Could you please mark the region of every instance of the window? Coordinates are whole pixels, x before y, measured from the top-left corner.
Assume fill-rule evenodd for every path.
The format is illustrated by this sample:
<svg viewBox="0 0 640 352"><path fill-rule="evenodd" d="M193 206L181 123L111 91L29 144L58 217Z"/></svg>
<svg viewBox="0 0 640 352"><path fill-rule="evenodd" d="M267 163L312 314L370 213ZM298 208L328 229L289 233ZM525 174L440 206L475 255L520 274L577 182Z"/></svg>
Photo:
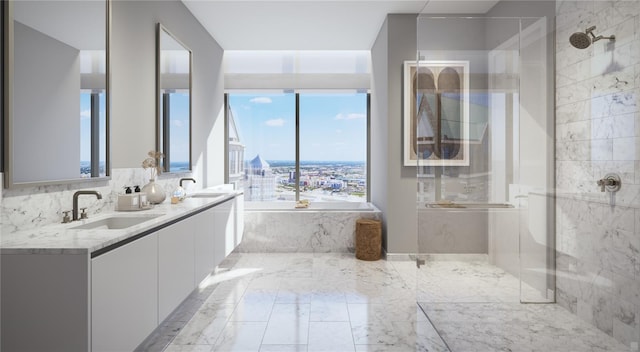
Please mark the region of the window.
<svg viewBox="0 0 640 352"><path fill-rule="evenodd" d="M80 94L80 174L82 178L89 177L102 177L106 176L106 118L105 107L106 107L104 91L100 90L95 91L89 90L82 90ZM96 143L92 144L93 139Z"/></svg>
<svg viewBox="0 0 640 352"><path fill-rule="evenodd" d="M292 201L298 199L308 199L312 201L340 201L367 202L367 144L368 94L353 91L324 93L301 91L297 93L264 94L260 93L229 93L227 97L228 159L228 182L235 184L237 189L244 189L246 201ZM300 137L296 145L296 133Z"/></svg>

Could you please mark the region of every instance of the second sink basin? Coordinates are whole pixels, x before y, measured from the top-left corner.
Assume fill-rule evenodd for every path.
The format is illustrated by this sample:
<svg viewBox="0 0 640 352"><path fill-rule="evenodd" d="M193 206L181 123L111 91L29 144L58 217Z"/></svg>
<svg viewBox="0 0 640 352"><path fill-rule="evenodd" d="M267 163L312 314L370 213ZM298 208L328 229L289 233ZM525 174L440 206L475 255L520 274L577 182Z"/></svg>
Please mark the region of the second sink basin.
<svg viewBox="0 0 640 352"><path fill-rule="evenodd" d="M123 229L145 222L163 215L161 214L150 214L145 216L113 216L89 222L78 226L72 227L72 229Z"/></svg>

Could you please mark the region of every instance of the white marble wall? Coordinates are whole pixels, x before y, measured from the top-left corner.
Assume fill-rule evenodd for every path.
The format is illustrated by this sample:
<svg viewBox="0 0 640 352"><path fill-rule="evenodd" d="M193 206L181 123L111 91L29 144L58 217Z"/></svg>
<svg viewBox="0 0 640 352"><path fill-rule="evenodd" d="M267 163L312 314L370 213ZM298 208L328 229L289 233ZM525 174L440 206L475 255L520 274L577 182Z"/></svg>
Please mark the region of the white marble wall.
<svg viewBox="0 0 640 352"><path fill-rule="evenodd" d="M356 211L334 211L330 212L314 211L246 211L245 216L245 228L243 240L236 250L240 252L341 252L345 253L354 252L355 244L354 245L356 220L360 218L376 219L380 220L381 216L379 211L360 212Z"/></svg>
<svg viewBox="0 0 640 352"><path fill-rule="evenodd" d="M556 76L556 184L559 194L556 207L557 291L558 303L628 346L637 348L640 336L640 125L638 103L640 88L640 1L571 1L557 0ZM574 48L568 43L572 32L582 31L591 26L596 26L595 35L616 35L615 43L605 40L597 41L584 51ZM609 172L617 172L622 176L623 188L616 196L616 207L608 206L608 195L600 192L595 182Z"/></svg>
<svg viewBox="0 0 640 352"><path fill-rule="evenodd" d="M107 211L114 211L117 195L124 192L123 186L145 185L148 181L149 177L142 168L127 168L125 169L113 169L111 180L102 182L89 182L66 185L57 185L11 189L2 191L1 214L2 233L6 233L33 228L49 224L61 222L63 215L63 211L72 210L72 200L74 192L83 189L98 190L104 197L100 200L93 196L83 196L79 198L79 207L87 207L88 217ZM183 174L179 175L163 174L157 182L162 185L167 193L167 202L171 192L177 188L179 177L188 177ZM189 182L184 185L190 187L198 187Z"/></svg>

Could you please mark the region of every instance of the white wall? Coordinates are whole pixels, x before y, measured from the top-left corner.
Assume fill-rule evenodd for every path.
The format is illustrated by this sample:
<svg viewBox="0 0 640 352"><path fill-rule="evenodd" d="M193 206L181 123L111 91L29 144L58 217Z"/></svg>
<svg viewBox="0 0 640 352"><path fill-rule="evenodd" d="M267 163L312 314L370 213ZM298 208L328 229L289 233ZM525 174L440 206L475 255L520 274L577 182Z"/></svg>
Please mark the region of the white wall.
<svg viewBox="0 0 640 352"><path fill-rule="evenodd" d="M370 166L370 183L371 201L381 210L383 226L383 247L388 250L387 230L388 188L388 177L387 173L389 163L388 146L388 103L387 99L388 91L388 20L385 21L371 50L372 70L370 118L370 154L369 158Z"/></svg>
<svg viewBox="0 0 640 352"><path fill-rule="evenodd" d="M14 27L15 34L13 111L14 115L12 128L13 144L11 152L20 157L13 157L13 182L32 182L46 180L58 180L78 178L80 166L80 81L79 50L16 21Z"/></svg>
<svg viewBox="0 0 640 352"><path fill-rule="evenodd" d="M372 202L383 211L383 217L385 238L383 244L388 253L415 253L417 246L417 214L415 206L416 188L415 168L402 167L402 79L403 61L414 60L416 55L416 14L389 14L372 48L372 78L371 143L371 184Z"/></svg>
<svg viewBox="0 0 640 352"><path fill-rule="evenodd" d="M155 69L155 43L157 22L161 23L192 50L193 61L192 102L192 157L195 172L194 176L203 187L224 183L224 145L222 49L179 0L171 1L113 1L112 38L112 73L111 150L112 166L116 168L138 167L148 151L155 149L156 100Z"/></svg>

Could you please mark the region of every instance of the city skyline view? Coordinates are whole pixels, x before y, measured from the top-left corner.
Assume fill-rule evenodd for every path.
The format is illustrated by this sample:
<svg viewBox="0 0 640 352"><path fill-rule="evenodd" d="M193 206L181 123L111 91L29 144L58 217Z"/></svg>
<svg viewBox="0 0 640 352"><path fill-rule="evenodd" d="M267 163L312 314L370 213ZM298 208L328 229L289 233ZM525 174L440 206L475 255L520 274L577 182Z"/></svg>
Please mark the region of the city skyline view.
<svg viewBox="0 0 640 352"><path fill-rule="evenodd" d="M229 94L229 104L238 140L243 145L242 155L237 157L242 160L243 178L239 185L247 194L246 201L263 200L294 200L298 191L301 198L316 201L366 201L367 97L366 93L333 93L327 94L298 94L299 123L298 130L300 136L298 161L296 158L296 93L270 94ZM296 179L296 161L301 175Z"/></svg>

